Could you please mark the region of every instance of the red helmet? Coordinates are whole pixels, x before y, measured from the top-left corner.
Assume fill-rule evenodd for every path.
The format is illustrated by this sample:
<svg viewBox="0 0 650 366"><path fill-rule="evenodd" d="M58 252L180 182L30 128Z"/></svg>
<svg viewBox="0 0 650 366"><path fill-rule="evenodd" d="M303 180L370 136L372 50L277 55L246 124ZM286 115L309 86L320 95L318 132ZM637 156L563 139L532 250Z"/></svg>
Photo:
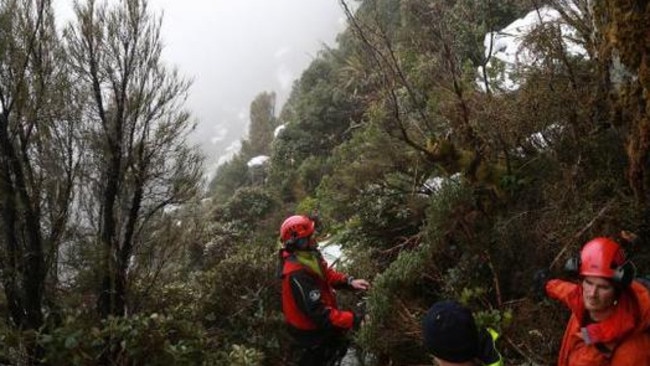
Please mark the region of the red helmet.
<svg viewBox="0 0 650 366"><path fill-rule="evenodd" d="M608 238L602 237L597 237L586 243L581 251L579 273L582 276L591 276L608 278L618 281L621 276L621 271L626 263L626 259L623 249L614 241Z"/></svg>
<svg viewBox="0 0 650 366"><path fill-rule="evenodd" d="M304 238L308 237L314 233L315 228L315 224L313 220L306 216L300 215L295 215L286 219L282 224L280 230L280 234L282 242L284 243L291 239L297 239Z"/></svg>

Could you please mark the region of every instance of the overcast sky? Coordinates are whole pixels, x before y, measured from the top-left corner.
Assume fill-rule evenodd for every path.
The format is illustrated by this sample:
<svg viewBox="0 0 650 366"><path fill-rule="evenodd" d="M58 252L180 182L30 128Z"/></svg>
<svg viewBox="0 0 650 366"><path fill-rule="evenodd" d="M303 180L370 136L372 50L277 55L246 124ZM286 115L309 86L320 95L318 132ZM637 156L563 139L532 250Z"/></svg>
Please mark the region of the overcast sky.
<svg viewBox="0 0 650 366"><path fill-rule="evenodd" d="M293 83L325 44L336 47L335 37L345 27L345 17L338 0L149 0L150 7L157 13L164 12L162 33L165 46L163 57L170 64L176 66L183 75L194 80L187 106L199 122L194 141L200 143L207 156L206 165L209 174L213 173L218 159L228 154L247 131L250 103L256 95L264 91L274 91L278 96L277 111L286 99ZM72 0L53 0L60 19L69 19L71 15Z"/></svg>

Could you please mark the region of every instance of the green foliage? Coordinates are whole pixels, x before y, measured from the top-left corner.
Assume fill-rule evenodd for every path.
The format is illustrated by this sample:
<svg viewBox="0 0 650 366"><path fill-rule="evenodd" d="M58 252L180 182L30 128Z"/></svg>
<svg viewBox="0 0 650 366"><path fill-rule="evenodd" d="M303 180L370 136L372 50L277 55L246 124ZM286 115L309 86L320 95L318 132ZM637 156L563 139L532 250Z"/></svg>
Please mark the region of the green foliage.
<svg viewBox="0 0 650 366"><path fill-rule="evenodd" d="M420 322L419 315L431 304L426 302L445 297L456 298L468 283L465 276L472 276L475 280L481 278L475 266L464 267L466 271L456 270L458 262L448 259L441 261L446 255L457 255L464 249L458 248L445 248L449 235L446 231L454 217L458 206L471 199L471 191L465 186L453 180L448 180L443 182L436 195L431 197L427 213L429 223L424 240L413 250L400 252L396 259L380 274L374 278L373 290L368 299L368 306L372 319L369 325L362 330L360 337L360 343L372 353L381 354L389 354L391 358L403 362L422 362L424 358L423 349L412 349L414 343L420 345L420 341L416 336L420 334ZM457 293L446 293L445 287L450 285L455 277ZM399 337L386 337L386 333L412 334L413 338ZM448 275L444 274L449 269Z"/></svg>
<svg viewBox="0 0 650 366"><path fill-rule="evenodd" d="M5 296L2 318L16 328L36 331L44 324L46 298L51 290L46 284L52 281L50 270L61 245L69 239L66 237L74 193L80 191L76 181L80 178L80 151L84 150L83 144L74 135L80 133L77 124L81 119L81 108L74 97L72 81L76 79L69 69L64 46L57 31L51 3L9 0L0 2L0 99L0 160L2 167L0 171L0 230L3 234L0 240L0 266L2 274L2 290ZM34 350L28 343L25 351L31 355Z"/></svg>
<svg viewBox="0 0 650 366"><path fill-rule="evenodd" d="M299 155L295 156L296 161L300 162L309 155L325 156L332 148L340 143L343 139L342 133L348 128L350 116L348 110L352 107L349 103L344 92L338 88L335 82L333 73L335 58L324 55L323 58L315 60L304 73L300 80L298 87L300 97L296 100L292 101L295 115L293 121L288 121L287 130L294 129L301 130L301 141L297 142L297 146L303 146L305 150L297 151ZM284 131L281 139L295 145L295 139L289 140L291 135Z"/></svg>
<svg viewBox="0 0 650 366"><path fill-rule="evenodd" d="M225 206L225 219L240 222L246 225L253 225L261 218L269 215L278 205L277 200L262 188L244 188L238 189L232 197L228 201Z"/></svg>
<svg viewBox="0 0 650 366"><path fill-rule="evenodd" d="M337 147L330 161L334 173L324 177L319 187L318 195L326 215L337 221L342 221L359 214L369 217L373 216L384 223L368 223L367 228L371 230L375 225L378 230L390 223L394 226L399 226L400 218L416 207L419 199L416 195L426 174L427 166L416 154L384 132L372 121L376 118L382 118L371 114L371 123L356 131L351 139ZM392 210L397 210L393 215L383 215Z"/></svg>
<svg viewBox="0 0 650 366"><path fill-rule="evenodd" d="M214 177L209 185L208 191L210 195L223 202L233 195L235 191L239 188L250 184L250 177L246 159L242 156L237 155L232 159L219 166Z"/></svg>
<svg viewBox="0 0 650 366"><path fill-rule="evenodd" d="M160 365L200 365L207 361L206 353L207 341L205 334L196 323L176 319L172 316L167 316L154 313L117 318L109 317L95 326L89 326L79 323L73 318L67 318L62 326L40 336L39 343L45 350L44 362L54 365L96 365L104 352L110 352L119 360L128 360L137 364Z"/></svg>
<svg viewBox="0 0 650 366"><path fill-rule="evenodd" d="M173 279L158 286L150 286L150 283L144 282L139 282L135 284L133 290L138 299L138 306L141 312L146 314L151 313L155 313L161 316L172 316L179 321L191 321L198 318L200 307L200 301L203 295L200 291L200 287L197 282L197 273L194 272L186 277Z"/></svg>
<svg viewBox="0 0 650 366"><path fill-rule="evenodd" d="M267 177L267 169L265 164L258 166L247 166L250 159L259 155L269 156L271 149L274 130L277 124L275 114L275 93L260 93L251 104L250 112L251 123L249 129L249 138L242 140L241 150L228 161L218 167L215 176L209 183L208 192L211 196L221 202L228 200L239 188L258 185L263 185Z"/></svg>
<svg viewBox="0 0 650 366"><path fill-rule="evenodd" d="M243 156L250 157L261 155L269 155L275 127L276 127L275 113L275 93L267 93L265 92L258 95L251 104L250 109L250 124L248 136L249 145L242 146L241 153Z"/></svg>
<svg viewBox="0 0 650 366"><path fill-rule="evenodd" d="M373 290L367 300L367 309L371 319L361 330L358 336L358 342L368 352L379 355L388 355L399 363L423 361L423 355L421 351L414 353L414 345L417 349L421 343L418 337L420 325L419 319L405 306L413 302L419 303L417 294L422 292L421 282L422 270L426 267L427 257L426 252L428 247L424 246L410 252L402 252L394 262L373 280ZM400 334L400 337L386 337L387 334Z"/></svg>
<svg viewBox="0 0 650 366"><path fill-rule="evenodd" d="M240 366L258 366L262 365L263 358L263 354L256 350L252 348L248 348L244 346L238 345L233 345L231 351L228 355L227 360L227 365Z"/></svg>
<svg viewBox="0 0 650 366"><path fill-rule="evenodd" d="M278 258L274 239L264 242L247 241L240 243L237 249L228 257L218 263L208 271L201 274L198 280L204 297L201 302L200 317L204 325L218 341L218 349L228 349L236 345L244 346L262 352L269 360L278 357L281 341L285 339L279 294L279 281L276 274Z"/></svg>
<svg viewBox="0 0 650 366"><path fill-rule="evenodd" d="M506 93L499 85L506 67L493 58L487 71L488 94L476 84L478 66L485 66L484 37L531 9L530 1L512 0L498 2L362 0L335 48L325 50L306 68L276 120L274 93L261 93L251 102L249 135L238 154L217 169L206 201L151 214L133 227L138 248L127 256L129 316L97 320L93 310L100 275L96 265L104 257L96 233L101 226L79 226L100 215L96 186L83 185L75 202L66 196L66 175L77 161L57 158L84 145L95 149L80 161L108 162L98 137L54 149L50 123L71 119L87 104L90 88L66 82L88 55L81 34L69 30L70 47L80 64L68 71L69 62L25 62L25 36L16 33L33 25L18 1L3 2L0 19L0 72L5 76L0 94L18 90L12 109L0 116L0 126L11 132L38 120L31 144L15 149L41 158L26 170L35 175L27 189L39 198L20 205L44 210L43 220L16 224L21 241L30 231L28 223L62 236L39 248L61 256L41 263L52 263L42 287L44 324L39 331L20 331L10 323L0 323L0 363L21 364L35 351L34 340L43 348L42 358L50 364L92 365L108 354L118 363L164 365L283 365L288 342L281 313L277 269L277 230L283 218L292 213L308 213L318 209L331 241L342 244L346 256L338 268L374 283L365 300L370 320L356 336L359 352L368 352L381 364L419 364L431 362L421 346L420 319L432 302L452 297L470 307L480 325L494 327L517 344L501 342L508 365L522 362L553 363L566 312L555 305L534 303L527 295L533 270L549 266L559 253L573 253L593 235L615 235L623 228L649 233L647 197L647 97L638 89L647 84L646 68L633 37L642 33L646 14L639 12L630 18L634 32L616 33L625 18L613 2L605 4L614 12L592 19L586 14L566 14L596 59L567 56L555 26L542 26L525 38L527 48L543 62L511 74L521 86ZM130 184L139 180L141 171L163 179L175 199L185 200L195 192L191 150L159 140L176 134L174 124L164 124L153 139L123 161ZM9 300L33 272L16 274L5 258L26 258L2 240L3 291L0 312L8 320L26 311L10 308L26 298L26 293ZM37 37L54 61L64 55L47 16L47 27ZM139 95L127 94L121 110L119 97L104 110L111 122L129 114ZM57 218L69 206L87 209L85 219L55 228ZM650 253L645 245L629 249L643 273ZM98 43L113 41L116 27L87 35ZM269 164L257 171L246 164L257 154L270 154ZM145 188L145 206L153 205L162 180ZM164 152L180 152L174 162L191 162L169 172ZM347 309L359 301L357 294L339 295L340 304ZM82 178L102 183L106 176L88 168ZM185 121L189 115L178 107L167 122ZM53 80L55 94L34 88L46 80ZM143 156L154 156L154 172L141 165ZM613 61L613 48L619 46L623 71ZM119 199L120 213L128 212L126 194ZM110 53L101 67L110 65L121 55ZM272 131L281 122L286 128L273 140ZM69 136L87 136L94 124ZM19 176L15 171L4 170L8 182ZM69 243L64 250L56 250L59 238ZM26 80L13 78L26 66ZM78 102L78 109L52 108ZM118 66L101 71L110 79ZM5 198L0 204L5 213L11 200ZM78 93L59 93L77 85ZM602 15L605 6L596 4L595 12ZM57 78L48 79L46 71L56 71ZM610 79L609 71L623 78ZM31 105L38 96L44 103ZM142 130L133 125L134 137ZM122 217L117 227L127 227Z"/></svg>
<svg viewBox="0 0 650 366"><path fill-rule="evenodd" d="M306 197L305 199L301 200L297 206L295 211L296 213L307 214L318 211L319 207L319 203L318 200L312 197Z"/></svg>
<svg viewBox="0 0 650 366"><path fill-rule="evenodd" d="M307 185L301 188L308 194L312 194L310 185L314 179L312 174L305 175L307 167L301 167L304 160L311 156L316 157L319 164L324 164L318 160L329 156L333 148L348 138L346 131L349 127L350 121L355 119L359 111L352 94L338 85L337 71L340 66L334 50L320 55L305 71L297 84L281 114L281 122L287 126L280 134L273 145L271 180L277 182L286 181L290 173L299 169L303 170L302 177L309 177L306 181L298 183ZM296 184L295 177L286 184ZM321 176L328 171L320 171Z"/></svg>
<svg viewBox="0 0 650 366"><path fill-rule="evenodd" d="M314 194L324 176L330 173L332 170L326 159L324 157L310 156L303 161L300 165L297 172L297 184L301 186L307 194Z"/></svg>
<svg viewBox="0 0 650 366"><path fill-rule="evenodd" d="M510 309L501 310L492 308L490 309L484 309L474 312L474 315L477 325L481 327L489 327L494 329L503 334L504 329L511 325L513 318L513 311ZM469 288L466 287L462 289L461 294L458 300L463 304L471 308L477 308L481 309L481 304L486 303L488 292L485 288L481 287Z"/></svg>
<svg viewBox="0 0 650 366"><path fill-rule="evenodd" d="M506 67L493 59L487 77L491 93L483 93L476 83L476 67L486 63L483 45L485 33L499 29L530 9L530 2L512 0L498 3L405 1L363 1L346 31L339 37L341 49L324 51L299 79L279 117L286 127L272 145L268 192L274 192L286 210L308 212L317 206L333 238L348 252L342 267L374 281L366 302L371 319L356 337L360 346L386 363L402 364L430 362L420 344L420 318L431 303L443 298L459 299L472 309L479 323L515 336L526 345L523 349L503 345L510 364L526 359L551 364L562 326L561 312L554 308L548 324L537 324L543 310L526 300L532 270L548 265L562 248L574 250L591 235L614 235L622 226L643 227L645 220L633 207L630 190L626 183L626 132L609 128L607 118L611 113L602 97L609 92L605 76L593 70L609 70L597 60L566 56L552 27L541 27L526 40L530 48L544 60L538 67L518 70L514 76L522 87L505 94L495 83ZM231 323L219 323L229 346L238 345L277 356L278 345L265 345L255 338L251 323L265 330L267 325L252 313L248 290L230 289L216 287L227 305L213 303L219 314L235 313ZM222 273L230 271L245 277L228 258L217 263L210 275L227 284L229 277ZM275 315L265 297L278 295L262 290L259 302L269 318ZM271 221L282 215L266 212L265 230L270 233ZM442 184L426 189L424 182L435 177ZM237 313L237 304L249 318L248 322ZM346 305L355 299L340 296ZM240 263L248 256L237 253ZM541 339L557 340L552 346ZM272 334L284 340L280 331Z"/></svg>
<svg viewBox="0 0 650 366"><path fill-rule="evenodd" d="M502 311L495 309L489 310L484 310L474 313L474 316L478 325L484 327L489 327L501 332L503 332L502 329L508 328L512 324L513 320L513 311L509 309Z"/></svg>

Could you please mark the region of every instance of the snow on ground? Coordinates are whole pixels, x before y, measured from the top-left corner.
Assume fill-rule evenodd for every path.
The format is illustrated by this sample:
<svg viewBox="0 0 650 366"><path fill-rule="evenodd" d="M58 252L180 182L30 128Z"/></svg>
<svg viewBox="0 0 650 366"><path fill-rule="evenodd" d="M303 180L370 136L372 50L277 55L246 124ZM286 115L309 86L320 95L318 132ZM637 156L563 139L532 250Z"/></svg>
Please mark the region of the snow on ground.
<svg viewBox="0 0 650 366"><path fill-rule="evenodd" d="M575 40L579 39L575 29L564 22L559 12L551 7L546 6L536 10L532 11L522 18L518 19L499 31L486 34L484 40L485 51L486 57L490 57L487 67L490 84L498 86L499 90L510 91L518 89L520 85L516 74L526 68L540 65L544 60L543 55L535 52L525 46L523 42L527 35L541 25L549 25L559 27L566 52L571 55L580 55L587 58L587 51ZM485 91L483 79L483 69L479 66L477 84ZM578 9L572 8L571 13L577 13Z"/></svg>
<svg viewBox="0 0 650 366"><path fill-rule="evenodd" d="M343 258L344 258L341 247L341 245L337 243L333 243L328 240L319 243L319 249L328 265L329 266Z"/></svg>
<svg viewBox="0 0 650 366"><path fill-rule="evenodd" d="M278 136L281 132L283 130L287 127L285 126L287 125L283 124L275 128L274 133L273 132L274 137L278 137Z"/></svg>
<svg viewBox="0 0 650 366"><path fill-rule="evenodd" d="M247 163L247 166L250 167L259 166L264 164L269 158L268 156L264 155L260 155L250 159Z"/></svg>
<svg viewBox="0 0 650 366"><path fill-rule="evenodd" d="M426 180L423 185L424 190L428 192L438 192L442 188L444 184L447 184L451 182L459 182L461 178L461 173L456 173L449 177L444 177L438 176L432 177Z"/></svg>

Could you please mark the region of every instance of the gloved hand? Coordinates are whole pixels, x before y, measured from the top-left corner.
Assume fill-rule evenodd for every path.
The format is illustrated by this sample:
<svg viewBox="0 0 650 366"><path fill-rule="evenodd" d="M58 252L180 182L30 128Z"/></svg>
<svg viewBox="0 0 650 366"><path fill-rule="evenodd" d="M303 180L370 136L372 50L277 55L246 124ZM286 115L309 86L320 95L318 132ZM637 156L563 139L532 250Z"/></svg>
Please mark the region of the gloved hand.
<svg viewBox="0 0 650 366"><path fill-rule="evenodd" d="M619 234L620 241L625 243L626 244L630 244L634 245L639 243L640 242L640 238L639 237L636 233L626 230L621 230Z"/></svg>
<svg viewBox="0 0 650 366"><path fill-rule="evenodd" d="M543 300L546 296L546 292L545 288L546 284L550 279L550 271L546 268L535 271L533 278L533 284L532 288L533 296L536 300Z"/></svg>

